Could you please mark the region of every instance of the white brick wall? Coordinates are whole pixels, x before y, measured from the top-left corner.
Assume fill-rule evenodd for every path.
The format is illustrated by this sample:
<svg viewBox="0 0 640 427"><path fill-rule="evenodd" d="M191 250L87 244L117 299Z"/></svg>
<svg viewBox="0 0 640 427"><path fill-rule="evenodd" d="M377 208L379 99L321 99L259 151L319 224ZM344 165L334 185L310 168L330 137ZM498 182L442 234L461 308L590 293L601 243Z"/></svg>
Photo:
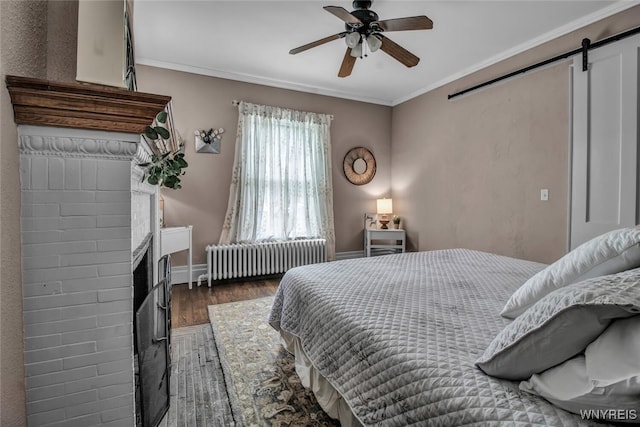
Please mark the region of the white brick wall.
<svg viewBox="0 0 640 427"><path fill-rule="evenodd" d="M135 225L146 228L132 230L132 160L139 136L87 131L20 126L20 171L22 191L21 208L24 323L28 422L30 426L75 426L110 425L133 426L135 413L134 400L132 309L132 249L135 249L133 235L148 234L151 229L150 214L154 188L148 194L138 193Z"/></svg>
<svg viewBox="0 0 640 427"><path fill-rule="evenodd" d="M159 220L157 209L153 209L157 204L157 199L159 195L157 187L149 185L144 179L144 171L134 163L132 166L131 183L131 207L130 218L132 231L131 250L135 253L150 232L158 234ZM150 151L144 145L140 145L136 156L142 161L138 163L150 161ZM154 252L158 250L160 242L156 242Z"/></svg>
<svg viewBox="0 0 640 427"><path fill-rule="evenodd" d="M138 248L150 231L151 229L151 200L149 194L141 192L133 192L131 206L132 209L131 216L126 218L131 221L132 235L131 250L133 251Z"/></svg>

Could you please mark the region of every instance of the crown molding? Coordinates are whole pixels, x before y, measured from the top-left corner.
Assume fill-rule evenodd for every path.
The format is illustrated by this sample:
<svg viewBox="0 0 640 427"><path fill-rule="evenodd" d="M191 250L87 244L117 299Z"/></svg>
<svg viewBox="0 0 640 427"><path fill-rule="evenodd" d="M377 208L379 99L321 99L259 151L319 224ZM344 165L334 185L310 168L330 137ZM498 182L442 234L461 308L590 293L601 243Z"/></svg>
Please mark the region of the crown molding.
<svg viewBox="0 0 640 427"><path fill-rule="evenodd" d="M619 0L611 5L569 23L539 36L526 42L504 51L472 66L432 84L394 100L389 104L395 106L450 83L496 64L500 62L575 31L606 18L640 4L640 1Z"/></svg>
<svg viewBox="0 0 640 427"><path fill-rule="evenodd" d="M541 35L510 49L504 51L433 83L393 98L365 96L360 94L346 92L339 90L296 82L267 78L258 75L198 67L177 63L162 61L141 57L135 59L137 64L231 80L327 96L393 107L414 98L502 61L552 40L640 4L638 0L618 0L610 5Z"/></svg>
<svg viewBox="0 0 640 427"><path fill-rule="evenodd" d="M223 71L161 61L144 58L136 58L136 64L189 73L254 84L326 96L386 106L392 106L389 100L385 99L363 96L331 89L274 79L247 74Z"/></svg>

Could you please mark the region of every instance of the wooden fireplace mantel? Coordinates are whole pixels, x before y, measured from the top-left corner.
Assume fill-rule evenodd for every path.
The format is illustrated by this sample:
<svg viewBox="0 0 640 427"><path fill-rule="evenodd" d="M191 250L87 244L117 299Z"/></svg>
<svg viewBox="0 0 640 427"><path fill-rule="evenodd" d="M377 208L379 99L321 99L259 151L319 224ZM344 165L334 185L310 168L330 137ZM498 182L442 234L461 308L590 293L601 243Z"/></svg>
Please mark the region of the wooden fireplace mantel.
<svg viewBox="0 0 640 427"><path fill-rule="evenodd" d="M152 124L157 113L163 110L172 97L167 96L138 92L112 87L81 83L64 83L32 78L13 76L6 76L6 83L14 109L14 117L16 124L63 127L85 129L131 133L143 133L145 126Z"/></svg>

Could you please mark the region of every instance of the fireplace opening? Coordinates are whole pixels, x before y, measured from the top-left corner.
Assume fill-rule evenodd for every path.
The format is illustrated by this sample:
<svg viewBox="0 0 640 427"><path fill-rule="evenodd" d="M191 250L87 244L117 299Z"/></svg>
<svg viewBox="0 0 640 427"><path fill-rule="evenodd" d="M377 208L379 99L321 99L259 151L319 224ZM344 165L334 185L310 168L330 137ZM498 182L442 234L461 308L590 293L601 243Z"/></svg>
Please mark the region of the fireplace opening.
<svg viewBox="0 0 640 427"><path fill-rule="evenodd" d="M154 285L153 280L153 266L152 241L151 235L149 235L134 253L133 260L133 310L134 316L133 320L134 328L134 354L137 354L137 345L135 337L136 331L136 318L135 313L137 312Z"/></svg>
<svg viewBox="0 0 640 427"><path fill-rule="evenodd" d="M136 426L153 427L158 426L169 407L170 345L169 341L170 327L170 306L169 285L170 277L165 274L166 266L159 271L160 281L153 285L153 270L154 266L151 240L150 235L135 253L134 251L133 292L134 316L133 320L134 330L134 354L136 409ZM160 265L164 265L168 262L163 258Z"/></svg>

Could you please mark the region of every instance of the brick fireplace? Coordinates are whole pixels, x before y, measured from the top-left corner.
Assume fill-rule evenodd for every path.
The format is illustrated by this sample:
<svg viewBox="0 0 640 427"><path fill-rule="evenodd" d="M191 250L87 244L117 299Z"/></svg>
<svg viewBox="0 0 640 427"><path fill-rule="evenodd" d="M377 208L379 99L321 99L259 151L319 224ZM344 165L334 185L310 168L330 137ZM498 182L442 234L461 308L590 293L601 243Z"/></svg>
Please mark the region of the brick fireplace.
<svg viewBox="0 0 640 427"><path fill-rule="evenodd" d="M170 98L90 85L76 85L7 77L18 129L20 154L23 294L26 386L28 423L32 426L135 425L134 334L133 330L134 270L142 261L153 271L144 273L155 284L159 243L158 188L142 182L143 170L137 165L150 159L151 149L141 142L140 134Z"/></svg>

